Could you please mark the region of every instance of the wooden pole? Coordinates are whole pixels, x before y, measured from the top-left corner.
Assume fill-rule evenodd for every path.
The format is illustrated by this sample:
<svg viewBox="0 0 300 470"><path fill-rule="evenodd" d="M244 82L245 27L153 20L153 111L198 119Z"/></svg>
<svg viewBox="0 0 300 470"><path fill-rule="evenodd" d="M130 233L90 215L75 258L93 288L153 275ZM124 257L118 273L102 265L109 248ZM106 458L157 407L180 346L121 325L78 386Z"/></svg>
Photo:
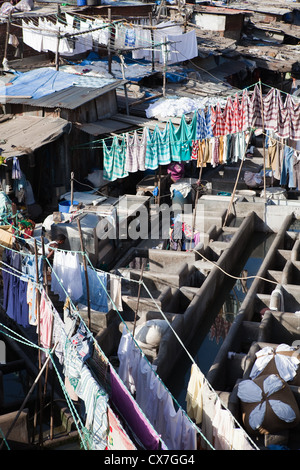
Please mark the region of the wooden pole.
<svg viewBox="0 0 300 470"><path fill-rule="evenodd" d="M40 379L44 370L46 367L49 361L51 356L49 355L40 371L39 372L30 389L21 406L11 425L6 434L5 439L6 440L7 440L11 432L21 413L25 407L27 402L35 387L38 382L40 383ZM56 345L51 349L51 354L52 354L56 347ZM1 450L4 443L4 439L0 446L0 450Z"/></svg>
<svg viewBox="0 0 300 470"><path fill-rule="evenodd" d="M246 146L244 154L242 159L240 165L236 179L234 187L231 198L224 222L222 227L224 227L226 224L231 207L233 202L233 197L234 199L236 189L240 175L243 164L248 147L250 140L251 140L252 130L251 131L249 136L249 140Z"/></svg>
<svg viewBox="0 0 300 470"><path fill-rule="evenodd" d="M83 258L83 262L85 275L86 284L87 294L87 298L88 318L88 328L90 329L91 322L90 313L90 305L89 286L88 275L86 261L85 253L84 248L83 240L81 228L80 221L81 220L77 219L77 224L79 233L81 248Z"/></svg>
<svg viewBox="0 0 300 470"><path fill-rule="evenodd" d="M166 94L166 77L167 59L167 50L166 37L164 38L163 53L163 64L164 62L163 71L163 95L165 98Z"/></svg>
<svg viewBox="0 0 300 470"><path fill-rule="evenodd" d="M263 102L262 89L261 80L259 79L260 96L261 102L262 123L263 129L263 160L264 176L263 181L264 179L264 197L266 203L266 167L265 148L265 138L264 131L265 133L264 116L264 111Z"/></svg>
<svg viewBox="0 0 300 470"><path fill-rule="evenodd" d="M154 42L154 35L152 26L153 24L152 18L152 14L150 11L149 16L149 21L151 28L151 46L152 64L152 72L153 72L155 68L154 64L155 60Z"/></svg>
<svg viewBox="0 0 300 470"><path fill-rule="evenodd" d="M44 286L47 296L48 294L48 286L47 269L47 263L46 259L45 250L44 236L41 237L42 247L43 265Z"/></svg>
<svg viewBox="0 0 300 470"><path fill-rule="evenodd" d="M158 182L158 205L160 205L161 191L161 165L159 165L159 169Z"/></svg>
<svg viewBox="0 0 300 470"><path fill-rule="evenodd" d="M136 327L137 317L139 306L140 297L141 287L141 283L143 276L144 267L146 263L146 261L144 261L142 265L140 277L139 282L138 294L137 307L135 313L134 323L133 330L133 338L134 336Z"/></svg>
<svg viewBox="0 0 300 470"><path fill-rule="evenodd" d="M71 201L71 206L73 206L74 194L74 172L71 172L71 199L70 203Z"/></svg>
<svg viewBox="0 0 300 470"><path fill-rule="evenodd" d="M108 8L108 21L110 24L108 35L108 43L107 48L108 46L108 71L110 74L112 70L112 66L111 49L111 10L112 9Z"/></svg>
<svg viewBox="0 0 300 470"><path fill-rule="evenodd" d="M60 28L58 28L57 37L56 53L55 56L55 63L56 71L60 70L59 69L59 51L60 35Z"/></svg>
<svg viewBox="0 0 300 470"><path fill-rule="evenodd" d="M36 293L37 311L38 316L37 321L38 325L38 347L39 345L38 356L39 370L41 370L41 356L40 343L41 345L40 338L40 294L38 289L36 289ZM39 441L41 445L42 443L42 430L43 432L42 425L42 403L43 405L42 396L42 385L40 380L39 383L39 391L40 413L40 418ZM37 243L35 238L34 240L34 247L35 259L36 279L36 283L38 286L39 282L39 273L38 260L38 256Z"/></svg>
<svg viewBox="0 0 300 470"><path fill-rule="evenodd" d="M128 84L124 83L124 90L125 98L126 110L126 114L129 115L129 105L128 100L127 85ZM121 63L122 74L123 80L126 80L125 73L125 69L124 58L122 54L119 54L119 56Z"/></svg>
<svg viewBox="0 0 300 470"><path fill-rule="evenodd" d="M4 55L2 64L5 65L4 63L7 58L7 54L9 38L10 31L11 17L11 12L10 10L7 20L6 36L5 38Z"/></svg>

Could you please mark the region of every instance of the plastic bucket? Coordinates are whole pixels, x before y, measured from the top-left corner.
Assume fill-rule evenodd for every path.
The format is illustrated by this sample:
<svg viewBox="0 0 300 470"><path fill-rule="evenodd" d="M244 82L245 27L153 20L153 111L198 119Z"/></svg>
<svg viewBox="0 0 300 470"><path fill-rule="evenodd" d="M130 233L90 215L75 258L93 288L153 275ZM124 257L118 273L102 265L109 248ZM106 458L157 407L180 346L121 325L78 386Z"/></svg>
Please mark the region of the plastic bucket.
<svg viewBox="0 0 300 470"><path fill-rule="evenodd" d="M173 191L172 199L172 203L183 207L185 203L186 204L191 204L192 202L192 197L191 192L185 197L183 196L181 192L175 189Z"/></svg>
<svg viewBox="0 0 300 470"><path fill-rule="evenodd" d="M71 201L66 200L68 201L63 201L59 203L59 212L65 213L69 213L71 205ZM78 205L78 201L73 201L73 206L74 206Z"/></svg>

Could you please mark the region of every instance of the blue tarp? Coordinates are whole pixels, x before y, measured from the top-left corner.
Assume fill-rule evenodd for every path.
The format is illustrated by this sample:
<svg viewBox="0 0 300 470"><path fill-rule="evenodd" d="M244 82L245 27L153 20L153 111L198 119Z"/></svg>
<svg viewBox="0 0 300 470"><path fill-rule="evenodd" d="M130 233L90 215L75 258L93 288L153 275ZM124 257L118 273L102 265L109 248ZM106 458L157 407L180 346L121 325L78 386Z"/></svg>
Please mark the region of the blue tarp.
<svg viewBox="0 0 300 470"><path fill-rule="evenodd" d="M13 96L29 96L34 99L37 99L57 91L68 88L74 84L74 75L58 71L52 68L40 68L38 69L23 73L18 73L15 79L12 81L12 85L4 86L0 87L0 95Z"/></svg>

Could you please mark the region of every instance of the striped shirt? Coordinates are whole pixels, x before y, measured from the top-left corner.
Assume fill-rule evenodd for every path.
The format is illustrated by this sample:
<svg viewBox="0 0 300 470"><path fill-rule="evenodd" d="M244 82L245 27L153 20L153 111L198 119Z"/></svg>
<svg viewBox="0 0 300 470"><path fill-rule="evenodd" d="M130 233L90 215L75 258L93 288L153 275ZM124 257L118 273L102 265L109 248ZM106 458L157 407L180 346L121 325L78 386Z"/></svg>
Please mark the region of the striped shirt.
<svg viewBox="0 0 300 470"><path fill-rule="evenodd" d="M126 150L126 142L124 136L114 136L112 144L110 150L107 146L105 140L103 140L103 175L104 179L111 181L128 176L128 172L125 170Z"/></svg>
<svg viewBox="0 0 300 470"><path fill-rule="evenodd" d="M137 131L134 131L133 136L127 133L126 138L126 152L125 167L125 171L129 172L144 171L145 169L145 160L147 141L147 132L145 127L141 138L139 138Z"/></svg>

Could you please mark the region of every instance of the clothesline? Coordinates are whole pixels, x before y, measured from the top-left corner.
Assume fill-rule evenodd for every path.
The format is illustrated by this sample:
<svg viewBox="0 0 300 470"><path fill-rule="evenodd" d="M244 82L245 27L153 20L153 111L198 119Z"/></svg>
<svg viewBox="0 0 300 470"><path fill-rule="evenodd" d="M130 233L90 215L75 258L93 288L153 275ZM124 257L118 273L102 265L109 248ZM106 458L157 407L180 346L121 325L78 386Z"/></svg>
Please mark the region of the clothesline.
<svg viewBox="0 0 300 470"><path fill-rule="evenodd" d="M74 304L73 305L73 311L74 315L76 312L76 316L81 319L82 323L83 321L80 314L76 308ZM112 302L113 304L113 302L107 290L103 284L101 283L101 279L99 279L102 286L105 290L106 291L106 295L109 296ZM196 428L195 424L191 422L192 426L193 426ZM69 297L70 302L73 303L72 299ZM68 295L68 294L65 289L65 293L67 297ZM48 296L47 297L47 301L49 301L51 302ZM197 427L197 432L198 432L202 433L201 432ZM96 344L96 341L93 337L93 340ZM56 274L54 270L52 271L55 275ZM62 288L64 289L64 287L62 284ZM44 291L42 292L46 295ZM49 263L49 260L46 261ZM53 314L53 311L50 312ZM140 350L141 354L143 353ZM174 397L171 398L174 400ZM13 272L13 276L15 275ZM60 282L61 282L60 278L59 281ZM162 384L164 385L163 382ZM169 391L168 393L170 393ZM116 309L116 306L115 307ZM203 437L204 439L204 436Z"/></svg>
<svg viewBox="0 0 300 470"><path fill-rule="evenodd" d="M120 314L120 313L114 304L107 290L103 284L101 280L101 278L99 278L99 280L105 290L107 295L110 299L116 310L119 314L121 319L127 328L127 326L122 317ZM148 293L150 297L152 297L146 285L143 283L144 286ZM90 261L88 257L88 259L89 265L92 266L91 262ZM161 312L162 316L165 318L162 311ZM172 399L176 401L173 396ZM157 304L157 306L159 309L160 310L159 306ZM66 291L65 290L66 295L68 295ZM172 329L171 325L168 323L171 328ZM81 318L79 314L77 315ZM48 263L50 262L47 259ZM54 274L56 273L53 270ZM154 302L156 301L153 298ZM142 351L140 351L141 353L142 355ZM152 367L151 365L150 363L150 367ZM74 304L73 307L75 308ZM93 266L92 269L94 269ZM175 331L174 334L176 334ZM153 371L154 373L156 372L154 371ZM137 346L139 347L138 344ZM63 288L64 290L64 287Z"/></svg>

